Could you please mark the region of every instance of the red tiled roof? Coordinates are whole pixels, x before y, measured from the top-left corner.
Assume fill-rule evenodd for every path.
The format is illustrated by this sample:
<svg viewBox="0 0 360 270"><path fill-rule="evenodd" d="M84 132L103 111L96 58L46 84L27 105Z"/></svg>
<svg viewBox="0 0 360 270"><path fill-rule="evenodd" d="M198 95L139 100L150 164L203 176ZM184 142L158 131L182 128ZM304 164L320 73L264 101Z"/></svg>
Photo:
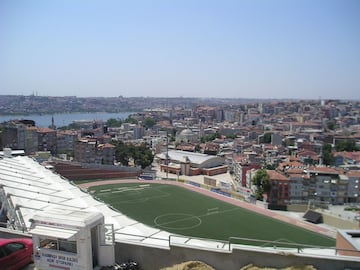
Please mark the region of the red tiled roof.
<svg viewBox="0 0 360 270"><path fill-rule="evenodd" d="M26 130L37 130L38 128L34 126L28 126L27 125Z"/></svg>
<svg viewBox="0 0 360 270"><path fill-rule="evenodd" d="M194 152L195 150L195 146L193 145L180 145L175 149L186 151L190 151Z"/></svg>
<svg viewBox="0 0 360 270"><path fill-rule="evenodd" d="M79 134L79 132L75 130L58 130L57 133L61 135L61 134L68 135L75 135Z"/></svg>
<svg viewBox="0 0 360 270"><path fill-rule="evenodd" d="M104 148L115 148L115 146L114 145L109 143L105 143L104 146Z"/></svg>
<svg viewBox="0 0 360 270"><path fill-rule="evenodd" d="M301 160L297 157L291 156L289 156L289 161L291 162L295 162Z"/></svg>
<svg viewBox="0 0 360 270"><path fill-rule="evenodd" d="M156 124L159 126L164 127L169 127L173 126L171 125L169 120L162 120L164 121L160 121Z"/></svg>
<svg viewBox="0 0 360 270"><path fill-rule="evenodd" d="M347 172L347 176L352 177L359 177L360 179L360 171L356 170L357 171L353 170L351 170Z"/></svg>
<svg viewBox="0 0 360 270"><path fill-rule="evenodd" d="M306 156L314 157L318 157L318 154L316 152L308 150L301 150L303 151L299 151L298 156L301 157L308 157Z"/></svg>
<svg viewBox="0 0 360 270"><path fill-rule="evenodd" d="M295 168L291 169L287 169L289 170L285 171L289 174L302 174L303 173L303 169Z"/></svg>
<svg viewBox="0 0 360 270"><path fill-rule="evenodd" d="M37 132L41 133L45 133L56 132L56 130L44 127L39 127L37 130Z"/></svg>
<svg viewBox="0 0 360 270"><path fill-rule="evenodd" d="M273 170L267 170L267 172L269 176L271 181L277 180L278 181L288 181L289 179L285 176Z"/></svg>
<svg viewBox="0 0 360 270"><path fill-rule="evenodd" d="M305 165L303 163L296 161L289 162L287 161L288 162L283 162L278 165L278 169L282 170L286 167L293 168L303 168Z"/></svg>
<svg viewBox="0 0 360 270"><path fill-rule="evenodd" d="M312 171L322 173L326 173L339 174L339 171L337 169L329 167L311 167L310 166L309 171Z"/></svg>
<svg viewBox="0 0 360 270"><path fill-rule="evenodd" d="M334 153L335 158L336 156L340 156L350 159L358 161L360 161L360 152L353 152L341 151L343 152L338 152Z"/></svg>
<svg viewBox="0 0 360 270"><path fill-rule="evenodd" d="M247 157L244 155L236 155L238 156L234 156L233 159L235 162L239 163L245 160L247 160Z"/></svg>
<svg viewBox="0 0 360 270"><path fill-rule="evenodd" d="M289 178L304 178L305 174L290 173L289 176Z"/></svg>

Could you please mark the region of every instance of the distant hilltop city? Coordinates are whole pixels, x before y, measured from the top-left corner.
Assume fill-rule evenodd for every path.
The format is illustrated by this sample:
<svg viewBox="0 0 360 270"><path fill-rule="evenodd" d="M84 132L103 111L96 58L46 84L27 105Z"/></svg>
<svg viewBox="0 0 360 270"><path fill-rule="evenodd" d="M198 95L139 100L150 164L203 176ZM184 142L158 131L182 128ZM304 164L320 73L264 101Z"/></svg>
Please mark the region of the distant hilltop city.
<svg viewBox="0 0 360 270"><path fill-rule="evenodd" d="M125 97L121 96L115 97L97 97L53 96L23 95L0 95L0 115L40 114L66 113L77 112L108 112L112 113L137 111L141 111L145 109L158 108L169 108L180 107L187 109L205 105L212 106L234 106L244 104L259 103L282 102L289 102L294 101L299 102L299 100L281 99L265 99L225 98L203 98L181 97ZM308 101L309 104L320 105L320 100ZM348 103L348 101L337 101L340 103Z"/></svg>

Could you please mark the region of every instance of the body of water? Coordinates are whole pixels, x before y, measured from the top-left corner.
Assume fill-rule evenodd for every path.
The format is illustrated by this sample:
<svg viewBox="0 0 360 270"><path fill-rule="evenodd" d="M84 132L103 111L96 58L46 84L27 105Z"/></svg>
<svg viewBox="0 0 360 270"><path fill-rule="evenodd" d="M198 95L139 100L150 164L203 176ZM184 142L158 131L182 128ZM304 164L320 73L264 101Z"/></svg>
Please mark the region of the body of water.
<svg viewBox="0 0 360 270"><path fill-rule="evenodd" d="M97 112L93 113L77 113L55 114L50 114L38 115L34 114L26 115L0 115L0 123L11 120L16 119L21 119L34 120L37 127L47 127L51 125L52 117L54 117L55 126L59 127L66 126L70 124L76 120L101 120L105 121L111 118L120 119L126 119L129 115L135 113L133 112L110 113L102 112Z"/></svg>

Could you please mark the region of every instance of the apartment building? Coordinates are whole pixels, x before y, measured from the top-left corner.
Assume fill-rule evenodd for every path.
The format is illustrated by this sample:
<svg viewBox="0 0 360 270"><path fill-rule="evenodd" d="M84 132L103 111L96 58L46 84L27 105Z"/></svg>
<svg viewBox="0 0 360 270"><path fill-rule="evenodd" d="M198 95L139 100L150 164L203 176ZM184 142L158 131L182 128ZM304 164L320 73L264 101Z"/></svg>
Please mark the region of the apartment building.
<svg viewBox="0 0 360 270"><path fill-rule="evenodd" d="M38 151L38 138L37 127L32 126L28 126L25 130L25 145L24 150L26 155L34 154L34 153Z"/></svg>
<svg viewBox="0 0 360 270"><path fill-rule="evenodd" d="M268 175L269 175L271 186L270 192L269 193L268 202L272 204L285 205L289 202L290 181L289 180L285 175L279 173L274 170L267 170Z"/></svg>
<svg viewBox="0 0 360 270"><path fill-rule="evenodd" d="M57 150L58 154L65 153L70 154L68 153L73 153L75 144L79 138L79 132L74 130L67 130L61 131L63 130L58 130L57 133Z"/></svg>
<svg viewBox="0 0 360 270"><path fill-rule="evenodd" d="M144 127L137 125L139 126L134 127L133 132L134 136L132 137L136 140L139 139L142 139L145 134L145 130Z"/></svg>
<svg viewBox="0 0 360 270"><path fill-rule="evenodd" d="M37 128L38 142L38 151L48 151L53 155L55 155L57 150L57 141L56 130L48 128Z"/></svg>
<svg viewBox="0 0 360 270"><path fill-rule="evenodd" d="M25 134L26 136L25 131L27 127L30 127L35 125L34 121L20 120L14 120L8 122L4 124L4 130L2 134L2 146L3 148L7 148L23 150L25 149L25 140L26 142Z"/></svg>
<svg viewBox="0 0 360 270"><path fill-rule="evenodd" d="M271 189L267 201L273 204L285 205L289 203L306 203L310 200L319 205L353 203L360 203L360 171L356 170L343 171L328 167L309 167L305 169L299 168L293 168L285 170L280 170L280 165L277 170L267 170L271 184ZM248 188L252 188L252 179L256 172L256 169L246 170L245 184L241 186ZM239 171L242 166L237 166L235 171Z"/></svg>
<svg viewBox="0 0 360 270"><path fill-rule="evenodd" d="M104 143L106 144L99 144L97 147L96 155L97 155L97 163L101 164L114 165L115 159L115 146L109 143Z"/></svg>
<svg viewBox="0 0 360 270"><path fill-rule="evenodd" d="M74 152L74 160L78 162L85 163L102 164L113 165L115 160L115 146L111 144L107 143L103 144L98 142L97 138L82 138L75 143Z"/></svg>
<svg viewBox="0 0 360 270"><path fill-rule="evenodd" d="M307 193L304 189L304 184L303 186L304 179L304 175L300 173L293 173L295 174L290 174L288 180L289 178L289 198L290 202L295 203L302 203L307 197Z"/></svg>
<svg viewBox="0 0 360 270"><path fill-rule="evenodd" d="M33 154L38 151L49 151L53 154L56 154L57 147L56 136L56 132L54 129L46 128L39 128L35 126L35 122L31 120L14 120L9 122L4 125L4 130L2 136L3 143L2 147L6 147L14 149L24 150L26 155Z"/></svg>
<svg viewBox="0 0 360 270"><path fill-rule="evenodd" d="M353 203L360 202L360 171L350 171L347 173L348 181L348 186L347 191L348 203Z"/></svg>

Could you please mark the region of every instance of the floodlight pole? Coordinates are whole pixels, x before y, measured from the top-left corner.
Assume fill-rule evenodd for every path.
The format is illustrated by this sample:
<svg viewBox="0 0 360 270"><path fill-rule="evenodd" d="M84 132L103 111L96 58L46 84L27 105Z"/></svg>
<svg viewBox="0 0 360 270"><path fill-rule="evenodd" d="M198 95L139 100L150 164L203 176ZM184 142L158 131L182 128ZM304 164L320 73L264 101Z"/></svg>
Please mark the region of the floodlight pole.
<svg viewBox="0 0 360 270"><path fill-rule="evenodd" d="M168 168L169 170L168 161L169 163L168 158L168 131L166 131L166 180L168 180Z"/></svg>

